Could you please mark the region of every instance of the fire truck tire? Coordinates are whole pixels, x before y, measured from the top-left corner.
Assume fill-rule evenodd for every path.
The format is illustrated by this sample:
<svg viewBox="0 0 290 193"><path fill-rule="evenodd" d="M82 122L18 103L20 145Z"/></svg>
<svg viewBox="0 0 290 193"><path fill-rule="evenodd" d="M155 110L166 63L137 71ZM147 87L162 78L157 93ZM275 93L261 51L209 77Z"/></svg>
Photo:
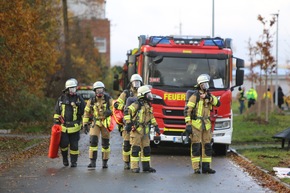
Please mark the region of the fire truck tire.
<svg viewBox="0 0 290 193"><path fill-rule="evenodd" d="M228 151L229 145L227 144L216 144L214 143L213 145L213 149L214 155L219 156L226 156Z"/></svg>

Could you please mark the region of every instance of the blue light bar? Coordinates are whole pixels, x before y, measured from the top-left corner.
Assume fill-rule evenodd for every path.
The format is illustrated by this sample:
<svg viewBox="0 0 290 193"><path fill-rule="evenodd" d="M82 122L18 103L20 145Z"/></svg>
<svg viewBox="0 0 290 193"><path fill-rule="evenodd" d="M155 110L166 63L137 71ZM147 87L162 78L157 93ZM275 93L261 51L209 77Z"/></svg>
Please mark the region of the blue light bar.
<svg viewBox="0 0 290 193"><path fill-rule="evenodd" d="M215 46L224 47L224 41L221 39L207 39L204 41L204 45L207 46Z"/></svg>
<svg viewBox="0 0 290 193"><path fill-rule="evenodd" d="M158 42L158 44L170 44L169 39L163 36L162 37L158 36L152 36L150 39L150 43L155 44Z"/></svg>

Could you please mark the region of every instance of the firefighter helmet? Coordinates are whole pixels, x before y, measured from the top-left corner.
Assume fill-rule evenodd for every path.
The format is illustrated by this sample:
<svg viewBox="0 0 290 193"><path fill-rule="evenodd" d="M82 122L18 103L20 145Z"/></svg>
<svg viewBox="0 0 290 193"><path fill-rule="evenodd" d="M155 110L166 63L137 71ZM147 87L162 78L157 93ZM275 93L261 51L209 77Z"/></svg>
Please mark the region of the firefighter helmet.
<svg viewBox="0 0 290 193"><path fill-rule="evenodd" d="M77 84L78 84L76 79L72 78L70 79L68 79L65 84L65 90L62 92L67 92L71 95L75 95L76 93L77 88Z"/></svg>
<svg viewBox="0 0 290 193"><path fill-rule="evenodd" d="M77 80L73 78L69 79L68 79L65 84L65 88L68 89L68 88L77 87Z"/></svg>
<svg viewBox="0 0 290 193"><path fill-rule="evenodd" d="M142 77L138 74L133 74L130 79L131 86L136 90L141 86L143 82Z"/></svg>
<svg viewBox="0 0 290 193"><path fill-rule="evenodd" d="M137 97L140 99L144 98L146 100L153 100L153 96L149 87L150 86L145 85L140 87L139 87L137 91Z"/></svg>
<svg viewBox="0 0 290 193"><path fill-rule="evenodd" d="M137 81L143 82L142 77L138 74L133 74L130 79L130 82Z"/></svg>
<svg viewBox="0 0 290 193"><path fill-rule="evenodd" d="M94 83L93 86L93 90L97 89L98 88L105 88L105 85L100 81L98 81Z"/></svg>
<svg viewBox="0 0 290 193"><path fill-rule="evenodd" d="M105 85L100 81L98 81L94 83L93 86L93 90L94 90L97 97L102 97L104 94Z"/></svg>
<svg viewBox="0 0 290 193"><path fill-rule="evenodd" d="M202 74L197 78L197 82L201 89L204 90L208 90L209 88L209 84L210 76L207 74Z"/></svg>
<svg viewBox="0 0 290 193"><path fill-rule="evenodd" d="M197 84L200 84L205 82L209 82L210 78L211 77L207 74L200 74L202 75L198 76L197 80Z"/></svg>

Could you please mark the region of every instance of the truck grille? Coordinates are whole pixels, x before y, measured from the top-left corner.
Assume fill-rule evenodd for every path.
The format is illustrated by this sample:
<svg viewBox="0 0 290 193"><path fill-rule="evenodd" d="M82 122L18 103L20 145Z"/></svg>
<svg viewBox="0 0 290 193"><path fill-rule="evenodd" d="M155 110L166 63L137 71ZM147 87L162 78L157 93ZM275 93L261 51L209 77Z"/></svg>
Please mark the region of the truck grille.
<svg viewBox="0 0 290 193"><path fill-rule="evenodd" d="M164 133L162 134L169 136L180 136L183 131L179 132L168 131L164 131Z"/></svg>
<svg viewBox="0 0 290 193"><path fill-rule="evenodd" d="M173 110L163 109L163 114L167 116L182 116L183 118L184 114L183 110Z"/></svg>
<svg viewBox="0 0 290 193"><path fill-rule="evenodd" d="M164 120L164 124L179 125L185 125L185 120L183 119L162 119Z"/></svg>

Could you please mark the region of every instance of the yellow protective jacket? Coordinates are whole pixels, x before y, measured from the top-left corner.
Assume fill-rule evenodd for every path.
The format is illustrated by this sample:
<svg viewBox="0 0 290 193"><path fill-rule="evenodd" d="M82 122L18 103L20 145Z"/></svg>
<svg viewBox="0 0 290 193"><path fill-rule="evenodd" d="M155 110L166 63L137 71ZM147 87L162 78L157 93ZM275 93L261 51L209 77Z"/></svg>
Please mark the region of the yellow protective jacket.
<svg viewBox="0 0 290 193"><path fill-rule="evenodd" d="M217 106L221 105L217 97L213 95L210 95L209 99L203 99L198 96L201 92L200 90L197 94L194 94L190 97L188 102L185 107L184 112L186 125L191 125L195 128L198 129L202 129L204 125L206 130L211 129L210 112L211 111L213 106Z"/></svg>
<svg viewBox="0 0 290 193"><path fill-rule="evenodd" d="M252 88L248 90L246 94L247 95L247 99L249 100L252 99L257 100L258 95L255 89Z"/></svg>
<svg viewBox="0 0 290 193"><path fill-rule="evenodd" d="M100 127L104 127L109 128L111 119L111 116L104 116L106 115L106 111L111 111L112 113L112 107L113 99L107 94L103 94L105 95L99 98L97 97L92 98L88 100L85 109L83 119L83 124L88 124L91 116L93 116L94 124Z"/></svg>
<svg viewBox="0 0 290 193"><path fill-rule="evenodd" d="M157 126L157 124L156 120L153 115L153 108L145 101L137 101L133 103L125 110L124 115L124 119L127 125L128 124L133 123L136 130L137 131L141 134L148 134L150 130L150 127L148 126L152 125ZM131 130L134 131L134 129Z"/></svg>
<svg viewBox="0 0 290 193"><path fill-rule="evenodd" d="M131 91L127 90L124 90L120 95L116 101L115 100L114 106L116 109L124 111L124 108L126 104L126 99L127 101L128 97L135 97L137 96L137 92L135 91L129 90Z"/></svg>

